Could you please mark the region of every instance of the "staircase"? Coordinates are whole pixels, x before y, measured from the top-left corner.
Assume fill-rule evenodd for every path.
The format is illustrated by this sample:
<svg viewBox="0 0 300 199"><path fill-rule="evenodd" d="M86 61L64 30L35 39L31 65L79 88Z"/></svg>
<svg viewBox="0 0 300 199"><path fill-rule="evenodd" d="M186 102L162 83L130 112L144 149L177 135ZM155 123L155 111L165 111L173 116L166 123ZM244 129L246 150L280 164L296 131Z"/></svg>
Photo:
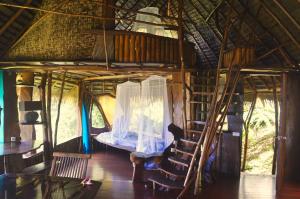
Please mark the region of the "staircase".
<svg viewBox="0 0 300 199"><path fill-rule="evenodd" d="M217 133L221 131L225 117L228 113L227 111L233 95L235 95L235 90L239 75L239 69L237 70L228 70L226 73L227 78L223 83L223 85L218 88L219 92L215 89L216 74L211 72L206 72L195 74L191 77L191 84L189 88L187 85L187 105L186 107L190 112L186 122L187 126L184 137L174 143L174 147L172 149L173 154L164 161L158 169L158 173L147 179L153 183L153 190L158 185L166 190L173 189L181 190L181 194L177 197L180 198L185 191L189 188L192 182L194 182L197 176L197 180L198 182L205 162L207 160L211 145L213 142ZM203 153L199 150L203 148Z"/></svg>
<svg viewBox="0 0 300 199"><path fill-rule="evenodd" d="M229 15L226 21L223 39L221 46L217 68L214 72L208 72L196 73L191 80L191 85L187 86L184 81L183 87L189 91L183 90L184 114L185 124L185 130L184 137L174 144L173 153L161 166L158 173L152 177L147 179L153 183L153 190L158 185L166 189L177 189L181 191L177 198L181 198L194 182L194 194L197 194L201 183L202 171L211 151L212 145L218 133L221 133L226 115L229 114L228 109L235 92L238 81L240 77L240 73L241 69L239 64L233 62L238 55L237 51L233 51L225 69L224 64L224 55L227 45L230 28L235 21L232 15ZM184 64L181 69L183 80L185 76ZM186 118L188 110L190 117ZM240 26L243 20L240 20Z"/></svg>
<svg viewBox="0 0 300 199"><path fill-rule="evenodd" d="M189 117L186 122L187 124L187 129L183 138L178 141L174 143L174 147L170 150L173 152L173 156L168 157L167 161L163 162L159 169L158 173L147 180L153 182L153 186L155 190L155 185L158 185L167 189L174 189L183 190L188 181L195 179L186 179L189 169L193 177L195 174L200 156L200 154L196 148L206 123L210 102L212 100L215 82L215 77L209 75L215 75L211 72L206 72L204 73L200 73L192 74L191 79L191 83L190 87L187 87L187 97L188 95L187 107L190 111Z"/></svg>

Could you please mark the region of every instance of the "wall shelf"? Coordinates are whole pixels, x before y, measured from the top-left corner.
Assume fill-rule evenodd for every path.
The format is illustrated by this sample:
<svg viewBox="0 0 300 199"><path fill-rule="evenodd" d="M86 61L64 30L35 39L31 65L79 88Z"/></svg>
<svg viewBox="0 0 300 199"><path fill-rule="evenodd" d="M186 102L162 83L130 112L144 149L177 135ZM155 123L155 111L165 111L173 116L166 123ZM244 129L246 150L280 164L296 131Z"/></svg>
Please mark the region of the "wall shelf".
<svg viewBox="0 0 300 199"><path fill-rule="evenodd" d="M39 125L43 124L43 122L37 121L35 122L21 122L22 125Z"/></svg>

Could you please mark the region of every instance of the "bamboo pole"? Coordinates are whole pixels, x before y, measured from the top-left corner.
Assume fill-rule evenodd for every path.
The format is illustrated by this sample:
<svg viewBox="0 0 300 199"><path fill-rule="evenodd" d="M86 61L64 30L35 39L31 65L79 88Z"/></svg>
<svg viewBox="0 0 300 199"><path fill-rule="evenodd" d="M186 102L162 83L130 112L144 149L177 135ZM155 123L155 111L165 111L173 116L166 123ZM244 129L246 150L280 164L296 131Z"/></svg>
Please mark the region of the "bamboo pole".
<svg viewBox="0 0 300 199"><path fill-rule="evenodd" d="M102 23L103 29L103 39L104 43L105 57L106 65L108 71L109 66L108 53L107 48L106 33L106 29L105 22Z"/></svg>
<svg viewBox="0 0 300 199"><path fill-rule="evenodd" d="M48 73L48 77L47 94L47 108L46 112L47 112L48 130L48 138L51 148L53 147L52 133L52 129L51 114L51 104L52 88L52 72L50 72Z"/></svg>
<svg viewBox="0 0 300 199"><path fill-rule="evenodd" d="M57 145L57 137L58 127L60 115L60 111L61 105L63 94L65 82L66 72L64 72L63 77L60 93L58 104L57 112L57 116L55 126L54 141L54 147L58 146Z"/></svg>
<svg viewBox="0 0 300 199"><path fill-rule="evenodd" d="M39 87L40 95L40 99L42 103L41 120L42 118L43 128L43 132L44 150L44 157L43 157L45 162L49 163L51 159L51 146L49 142L48 131L47 117L46 110L46 90L45 92L47 74L45 72L43 75L42 73L41 83Z"/></svg>
<svg viewBox="0 0 300 199"><path fill-rule="evenodd" d="M225 31L224 38L226 38L225 42L222 43L217 71L216 87L211 105L209 114L209 118L205 126L202 134L198 143L200 146L204 138L203 145L203 150L200 157L197 172L197 176L195 184L194 192L195 196L198 192L198 188L201 184L201 173L209 154L211 144L218 130L218 127L223 125L224 120L235 89L240 75L240 66L233 66L234 61L237 53L235 50L232 57L231 62L228 68L227 79L221 95L220 99L218 99L219 82L220 74L220 69L223 64L224 52L225 46L226 48L228 34L231 26L231 14L227 20L225 27ZM231 88L230 93L227 97L225 104L224 105L224 101L228 88ZM231 79L233 75L233 81ZM222 108L224 110L222 113ZM221 114L221 117L218 115Z"/></svg>
<svg viewBox="0 0 300 199"><path fill-rule="evenodd" d="M279 135L279 124L278 120L279 120L278 102L277 90L276 85L276 81L275 77L272 77L273 89L274 106L275 112L275 129L274 146L274 151L272 165L272 174L273 176L276 172L277 155L278 147L278 143L277 139Z"/></svg>
<svg viewBox="0 0 300 199"><path fill-rule="evenodd" d="M246 161L247 157L248 141L249 129L250 123L256 103L257 99L257 93L255 89L254 92L254 93L250 108L248 112L248 114L244 122L245 137L245 141L243 155L242 166L241 170L244 171L245 171Z"/></svg>
<svg viewBox="0 0 300 199"><path fill-rule="evenodd" d="M222 67L223 63L223 61L224 53L228 37L229 27L230 29L229 22L229 18L227 19L225 32L224 34L223 41L221 45L219 58L217 71L216 78L216 85L212 101L210 105L210 109L208 114L208 118L206 122L202 133L198 142L196 146L195 151L191 160L190 166L188 170L187 175L184 182L184 186L186 186L189 179L192 173L194 165L195 160L201 148L201 145L205 136L206 133L209 129L210 122L214 112L214 108L216 104L217 95L218 91L219 84L220 68ZM201 181L200 180L200 175L197 175L196 181L197 186L196 184L194 192L195 194L197 193L196 188L196 186L198 190L198 185L197 182Z"/></svg>
<svg viewBox="0 0 300 199"><path fill-rule="evenodd" d="M183 0L179 0L178 3L179 3L178 10L178 32L179 52L180 60L181 68L180 66L181 72L182 87L183 99L183 104L182 108L183 116L183 123L184 135L186 136L187 124L186 123L187 118L186 111L186 100L185 75L185 68L183 46L183 25L182 21L183 7ZM173 53L172 51L171 53Z"/></svg>

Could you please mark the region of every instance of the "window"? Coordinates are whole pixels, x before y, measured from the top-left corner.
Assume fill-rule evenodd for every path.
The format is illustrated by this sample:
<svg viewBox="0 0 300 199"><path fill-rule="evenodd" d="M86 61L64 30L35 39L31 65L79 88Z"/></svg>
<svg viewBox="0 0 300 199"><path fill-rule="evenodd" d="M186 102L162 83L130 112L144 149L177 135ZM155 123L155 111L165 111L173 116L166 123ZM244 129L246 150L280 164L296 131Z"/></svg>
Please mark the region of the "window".
<svg viewBox="0 0 300 199"><path fill-rule="evenodd" d="M94 128L105 128L105 123L102 115L99 109L95 103L93 103L92 106L92 116L91 114L92 126Z"/></svg>

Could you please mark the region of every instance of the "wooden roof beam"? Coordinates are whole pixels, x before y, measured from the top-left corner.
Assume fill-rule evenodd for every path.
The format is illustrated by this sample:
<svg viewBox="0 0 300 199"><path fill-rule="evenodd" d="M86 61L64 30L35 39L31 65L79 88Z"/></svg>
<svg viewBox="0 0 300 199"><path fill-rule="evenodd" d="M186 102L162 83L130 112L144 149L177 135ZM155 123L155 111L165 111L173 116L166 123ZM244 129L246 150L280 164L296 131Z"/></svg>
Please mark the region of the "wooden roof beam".
<svg viewBox="0 0 300 199"><path fill-rule="evenodd" d="M262 2L261 0L262 6L265 10L277 23L291 40L298 48L299 50L300 48L300 44L294 36L286 27L281 21L273 12L272 10L268 8L268 7L263 0Z"/></svg>
<svg viewBox="0 0 300 199"><path fill-rule="evenodd" d="M299 25L298 21L295 20L286 9L284 6L281 2L277 0L273 0L274 3L281 9L284 14L285 12L285 14L297 28L299 31L300 29L300 23Z"/></svg>
<svg viewBox="0 0 300 199"><path fill-rule="evenodd" d="M189 0L189 2L192 6L197 12L199 15L210 29L211 29L215 36L219 41L221 43L223 36L223 35L219 30L215 30L214 28L210 27L212 26L208 23L209 22L205 20L206 18L196 5L194 3L192 0Z"/></svg>
<svg viewBox="0 0 300 199"><path fill-rule="evenodd" d="M270 49L270 47L266 45L258 34L256 33L255 28L255 27L250 26L246 21L245 23L248 28L255 36L262 45L268 50ZM238 15L240 15L239 11L228 1L226 0L225 2L229 5L231 9L233 9L234 12ZM281 63L281 60L276 56L272 54L272 55L275 59ZM257 14L260 12L255 13ZM253 16L252 16L252 17L256 18Z"/></svg>
<svg viewBox="0 0 300 199"><path fill-rule="evenodd" d="M201 46L197 40L196 39L194 35L192 33L191 36L195 42L195 44L196 44L203 55L208 63L209 63L210 67L213 67L213 65L210 61L206 54L203 50ZM186 25L184 25L188 31L190 31L189 27Z"/></svg>
<svg viewBox="0 0 300 199"><path fill-rule="evenodd" d="M281 45L277 38L262 24L247 10L247 14L249 15L252 20L253 21L258 25L267 33L268 33L278 46L280 46ZM271 48L265 44L262 39L260 35L256 33L255 29L257 28L250 25L247 23L245 23L248 27L256 36L263 45L269 49ZM234 11L236 13L239 15L240 15L239 11L235 8L229 0L225 0L225 1ZM288 59L291 60L291 59L288 53L281 47L282 48L278 49L284 51L286 56L288 56ZM244 3L240 1L238 1L243 8L246 9ZM277 55L276 57L279 62L281 62ZM294 61L291 62L294 63Z"/></svg>
<svg viewBox="0 0 300 199"><path fill-rule="evenodd" d="M0 37L10 25L22 14L25 9L24 8L20 8L5 24L0 28ZM25 6L27 6L31 4L32 0L27 0L25 4Z"/></svg>

